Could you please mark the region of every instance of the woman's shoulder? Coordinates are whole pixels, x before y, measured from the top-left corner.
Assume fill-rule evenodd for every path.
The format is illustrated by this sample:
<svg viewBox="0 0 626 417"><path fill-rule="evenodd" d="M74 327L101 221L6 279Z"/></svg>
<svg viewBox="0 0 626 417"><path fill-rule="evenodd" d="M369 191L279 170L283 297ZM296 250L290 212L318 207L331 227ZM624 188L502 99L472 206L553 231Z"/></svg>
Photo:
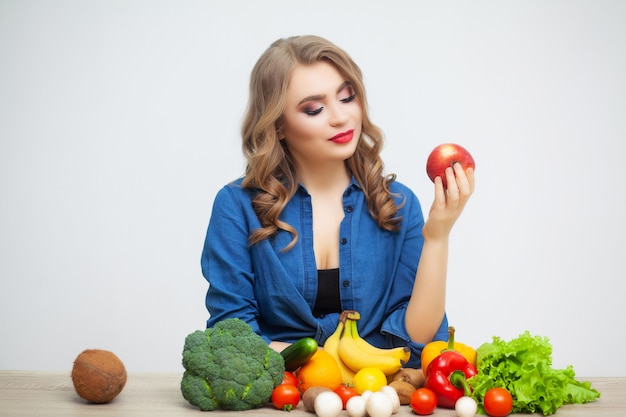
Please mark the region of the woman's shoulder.
<svg viewBox="0 0 626 417"><path fill-rule="evenodd" d="M395 180L389 184L389 189L392 194L396 194L407 199L417 199L416 195L410 187L399 181Z"/></svg>
<svg viewBox="0 0 626 417"><path fill-rule="evenodd" d="M215 199L217 202L225 200L251 200L250 190L242 186L243 178L244 177L240 177L223 185L217 192Z"/></svg>
<svg viewBox="0 0 626 417"><path fill-rule="evenodd" d="M235 192L235 193L248 192L242 185L244 178L245 177L239 177L223 185L221 189L220 188L219 193L230 192L230 193Z"/></svg>
<svg viewBox="0 0 626 417"><path fill-rule="evenodd" d="M239 189L243 188L242 185L244 179L243 175L242 177L239 177L227 183L222 187L225 188L230 188Z"/></svg>
<svg viewBox="0 0 626 417"><path fill-rule="evenodd" d="M393 195L396 202L400 208L400 215L417 215L422 213L421 204L417 196L411 188L403 183L398 181L395 181L390 184L389 189L390 193Z"/></svg>

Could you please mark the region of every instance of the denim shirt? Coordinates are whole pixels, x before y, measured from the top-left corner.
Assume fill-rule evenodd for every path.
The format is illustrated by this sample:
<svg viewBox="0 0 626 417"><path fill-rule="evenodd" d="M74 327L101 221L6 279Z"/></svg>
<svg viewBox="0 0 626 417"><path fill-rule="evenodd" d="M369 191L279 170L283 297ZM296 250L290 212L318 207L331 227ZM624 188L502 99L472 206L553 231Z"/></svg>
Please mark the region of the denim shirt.
<svg viewBox="0 0 626 417"><path fill-rule="evenodd" d="M283 250L293 238L289 232L281 231L274 237L249 246L248 239L252 231L261 227L253 208L251 191L241 187L242 178L222 188L216 195L201 258L202 273L209 283L205 304L209 312L208 327L223 319L237 317L246 321L264 340L293 342L303 337L313 337L321 346L337 327L339 312L315 318L312 312L316 300L318 275L313 246L312 208L311 197L304 187L300 186L279 217L298 231L298 241L291 250ZM357 325L361 336L377 347L411 346L412 352L408 366L419 366L421 351L424 345L412 342L405 327L405 312L412 290L423 244L422 230L424 219L418 199L410 189L398 182L392 182L391 189L398 204L403 204L398 214L403 218L399 231L388 231L381 229L370 215L363 191L354 178L343 194L344 217L340 226L339 246L340 294L342 310L356 310L362 315ZM441 325L433 340L447 340L447 319L444 315Z"/></svg>

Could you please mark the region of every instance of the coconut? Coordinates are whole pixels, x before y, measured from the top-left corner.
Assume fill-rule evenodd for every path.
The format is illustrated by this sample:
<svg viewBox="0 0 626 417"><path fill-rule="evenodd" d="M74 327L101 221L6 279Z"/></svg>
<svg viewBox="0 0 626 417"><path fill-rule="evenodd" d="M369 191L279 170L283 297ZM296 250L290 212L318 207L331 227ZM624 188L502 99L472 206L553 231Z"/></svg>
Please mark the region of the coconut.
<svg viewBox="0 0 626 417"><path fill-rule="evenodd" d="M79 354L74 363L71 376L74 387L78 395L84 399L91 402L100 404L110 402L121 392L125 385L127 378L127 374L123 363L114 353L106 350L96 349L88 349Z"/></svg>

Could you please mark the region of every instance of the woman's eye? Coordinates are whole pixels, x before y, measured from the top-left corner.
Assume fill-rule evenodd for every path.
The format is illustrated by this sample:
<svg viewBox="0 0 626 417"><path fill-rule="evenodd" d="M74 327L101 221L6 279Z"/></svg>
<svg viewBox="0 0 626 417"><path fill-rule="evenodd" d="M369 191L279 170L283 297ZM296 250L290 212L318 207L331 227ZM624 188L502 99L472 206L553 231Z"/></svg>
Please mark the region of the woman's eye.
<svg viewBox="0 0 626 417"><path fill-rule="evenodd" d="M320 114L324 107L323 106L318 108L312 109L308 108L303 111L308 115L313 116Z"/></svg>
<svg viewBox="0 0 626 417"><path fill-rule="evenodd" d="M348 103L356 99L356 93L355 95L354 93L349 96L340 100L343 103Z"/></svg>
<svg viewBox="0 0 626 417"><path fill-rule="evenodd" d="M344 97L339 99L339 101L343 103L347 103L351 102L356 99L356 94L354 90L351 85L348 84L341 90L340 97Z"/></svg>

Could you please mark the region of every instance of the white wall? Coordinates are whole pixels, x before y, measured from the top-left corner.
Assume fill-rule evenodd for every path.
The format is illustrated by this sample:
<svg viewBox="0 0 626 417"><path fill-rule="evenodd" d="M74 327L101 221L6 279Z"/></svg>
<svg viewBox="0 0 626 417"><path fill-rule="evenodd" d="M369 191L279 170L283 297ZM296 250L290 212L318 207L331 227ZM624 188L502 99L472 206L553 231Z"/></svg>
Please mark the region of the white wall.
<svg viewBox="0 0 626 417"><path fill-rule="evenodd" d="M200 272L199 257L214 195L220 187L243 171L238 134L246 99L249 70L260 54L276 37L312 33L324 35L349 51L364 70L374 120L385 130L388 141L384 154L387 168L417 192L427 210L433 190L424 170L427 153L439 142L457 141L471 150L477 162L477 191L452 235L447 314L457 329L457 340L477 346L497 335L509 340L526 330L552 340L555 367L573 366L579 376L626 375L626 363L619 349L626 344L624 304L624 158L626 154L626 3L622 1L484 1L462 2L264 1L1 1L0 15L0 369L69 370L76 355L86 348L112 349L131 371L179 371L184 335L205 325L205 282Z"/></svg>

